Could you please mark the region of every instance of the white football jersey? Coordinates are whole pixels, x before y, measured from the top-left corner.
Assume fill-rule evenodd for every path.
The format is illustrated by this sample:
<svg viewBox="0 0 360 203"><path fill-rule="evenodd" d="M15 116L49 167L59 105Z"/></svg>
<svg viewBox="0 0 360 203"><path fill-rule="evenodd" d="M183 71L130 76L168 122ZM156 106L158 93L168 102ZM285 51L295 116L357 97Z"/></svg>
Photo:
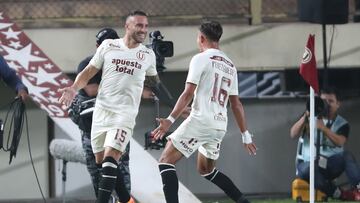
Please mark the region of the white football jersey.
<svg viewBox="0 0 360 203"><path fill-rule="evenodd" d="M102 69L102 78L100 83L95 107L104 109L122 115L124 120L122 121L115 121L113 122L125 124L132 128L135 124L135 120L137 115L142 93L145 77L145 76L153 76L157 75L156 66L156 58L154 52L150 49L141 44L138 47L130 49L125 45L123 39L109 39L102 42L102 43L89 63L99 69Z"/></svg>
<svg viewBox="0 0 360 203"><path fill-rule="evenodd" d="M226 130L228 117L227 116L227 106L229 95L238 95L238 87L237 70L233 63L225 54L225 53L217 49L207 49L207 50L194 56L191 61L186 82L195 84L197 85L192 106L192 110L189 119L196 119L196 120L209 128L222 130Z"/></svg>

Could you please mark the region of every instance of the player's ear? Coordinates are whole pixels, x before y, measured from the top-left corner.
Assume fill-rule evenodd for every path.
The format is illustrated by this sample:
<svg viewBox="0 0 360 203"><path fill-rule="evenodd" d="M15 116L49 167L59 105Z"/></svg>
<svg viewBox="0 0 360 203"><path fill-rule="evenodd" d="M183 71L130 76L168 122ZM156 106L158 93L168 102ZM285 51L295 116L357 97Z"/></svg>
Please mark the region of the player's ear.
<svg viewBox="0 0 360 203"><path fill-rule="evenodd" d="M206 37L202 34L200 34L200 41L202 44L206 41Z"/></svg>

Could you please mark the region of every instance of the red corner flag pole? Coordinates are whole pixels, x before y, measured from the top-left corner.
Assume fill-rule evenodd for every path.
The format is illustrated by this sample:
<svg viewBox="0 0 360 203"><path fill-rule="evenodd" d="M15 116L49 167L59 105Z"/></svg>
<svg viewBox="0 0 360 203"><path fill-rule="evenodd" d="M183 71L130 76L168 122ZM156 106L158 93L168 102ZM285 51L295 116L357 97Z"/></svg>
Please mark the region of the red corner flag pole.
<svg viewBox="0 0 360 203"><path fill-rule="evenodd" d="M299 73L310 86L310 203L314 203L315 190L314 187L315 170L314 169L315 151L315 147L314 136L315 131L314 98L314 91L319 94L319 87L317 69L316 65L316 61L314 52L315 42L315 35L309 35L309 36L305 50L300 67Z"/></svg>

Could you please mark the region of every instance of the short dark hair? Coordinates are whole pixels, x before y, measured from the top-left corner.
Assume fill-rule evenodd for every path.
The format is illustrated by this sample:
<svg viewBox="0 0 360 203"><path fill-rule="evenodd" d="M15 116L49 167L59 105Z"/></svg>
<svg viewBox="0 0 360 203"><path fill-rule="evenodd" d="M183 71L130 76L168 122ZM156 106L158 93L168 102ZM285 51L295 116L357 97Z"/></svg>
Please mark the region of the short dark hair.
<svg viewBox="0 0 360 203"><path fill-rule="evenodd" d="M222 27L220 23L216 21L209 21L207 20L202 22L199 28L200 32L204 34L208 40L214 41L217 42L219 41L222 35L223 31Z"/></svg>
<svg viewBox="0 0 360 203"><path fill-rule="evenodd" d="M132 12L128 14L127 18L131 17L132 16L143 16L148 17L147 13L144 12L140 10L134 10L136 11L132 11Z"/></svg>
<svg viewBox="0 0 360 203"><path fill-rule="evenodd" d="M324 87L321 91L321 94L334 94L337 100L339 101L341 100L341 96L339 91L336 87L332 86L326 86L328 87Z"/></svg>
<svg viewBox="0 0 360 203"><path fill-rule="evenodd" d="M117 33L114 29L110 28L105 28L101 29L97 34L96 37L96 42L99 46L105 39L118 39L119 37Z"/></svg>

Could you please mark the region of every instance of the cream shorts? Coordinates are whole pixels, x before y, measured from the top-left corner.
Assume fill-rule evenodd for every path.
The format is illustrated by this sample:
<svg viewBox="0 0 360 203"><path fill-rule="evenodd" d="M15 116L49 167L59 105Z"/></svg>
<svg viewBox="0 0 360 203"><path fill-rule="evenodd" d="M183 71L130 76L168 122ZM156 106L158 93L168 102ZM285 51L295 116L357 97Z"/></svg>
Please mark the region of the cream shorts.
<svg viewBox="0 0 360 203"><path fill-rule="evenodd" d="M93 152L96 153L104 151L105 147L111 147L120 151L120 152L124 152L127 145L131 138L133 133L133 129L129 127L125 126L120 122L116 122L123 120L121 115L115 113L104 109L99 108L95 108L93 113L93 117L91 133L91 143Z"/></svg>
<svg viewBox="0 0 360 203"><path fill-rule="evenodd" d="M186 119L172 134L167 137L173 143L174 147L180 151L187 158L198 149L201 154L210 159L215 160L219 158L220 147L222 140L225 135L226 131L222 130L212 129L205 126L201 127L202 125L195 121L190 119Z"/></svg>

